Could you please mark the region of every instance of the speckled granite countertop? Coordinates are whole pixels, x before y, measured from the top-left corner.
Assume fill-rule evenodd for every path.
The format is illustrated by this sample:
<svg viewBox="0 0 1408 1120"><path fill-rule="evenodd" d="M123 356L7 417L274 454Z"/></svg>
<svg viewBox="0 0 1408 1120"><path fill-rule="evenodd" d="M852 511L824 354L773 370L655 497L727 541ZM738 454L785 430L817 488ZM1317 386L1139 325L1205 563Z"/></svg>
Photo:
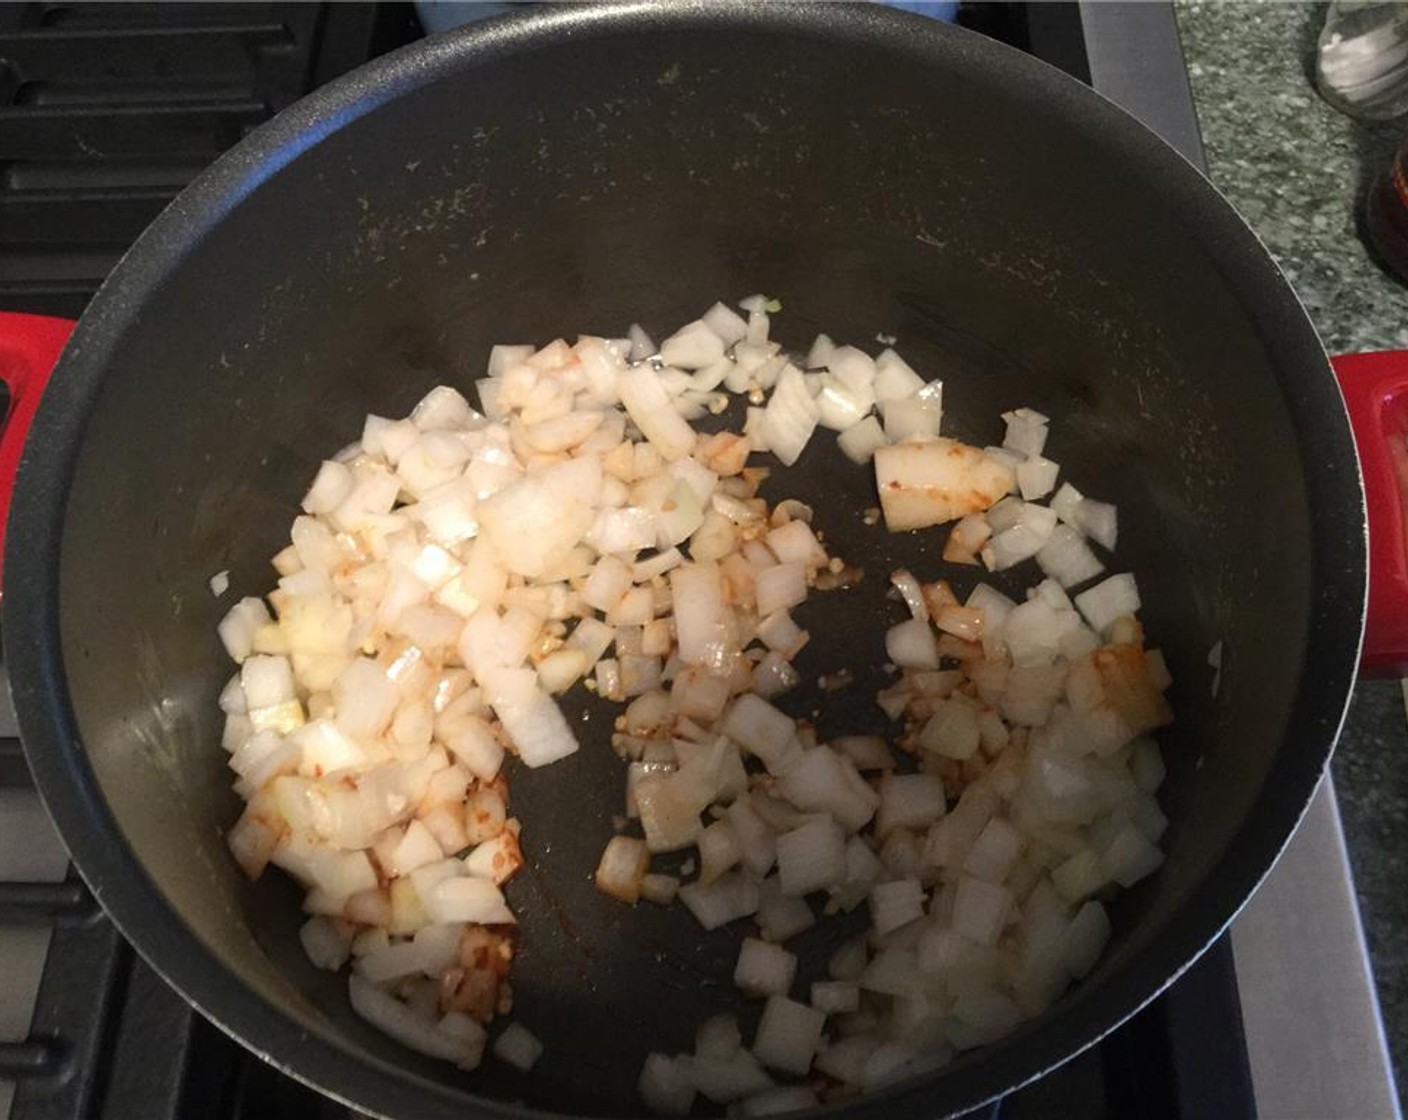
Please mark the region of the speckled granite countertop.
<svg viewBox="0 0 1408 1120"><path fill-rule="evenodd" d="M1260 235L1301 296L1330 352L1408 347L1408 287L1377 266L1360 238L1365 185L1382 171L1395 145L1408 135L1408 118L1374 126L1352 121L1329 108L1313 90L1314 47L1323 19L1324 5L1297 3L1256 4L1176 0L1176 10L1212 178ZM1396 682L1371 682L1360 685L1332 766L1391 1051L1404 1100L1408 1079L1408 735L1402 690Z"/></svg>

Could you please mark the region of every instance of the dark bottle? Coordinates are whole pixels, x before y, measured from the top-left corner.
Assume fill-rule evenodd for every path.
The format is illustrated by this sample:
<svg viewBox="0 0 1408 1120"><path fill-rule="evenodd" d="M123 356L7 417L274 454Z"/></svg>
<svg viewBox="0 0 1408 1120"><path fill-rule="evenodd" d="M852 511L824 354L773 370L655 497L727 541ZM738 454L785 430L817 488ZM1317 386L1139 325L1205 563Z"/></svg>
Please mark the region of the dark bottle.
<svg viewBox="0 0 1408 1120"><path fill-rule="evenodd" d="M1384 173L1379 175L1369 190L1366 202L1366 217L1369 234L1383 261L1403 279L1408 280L1408 140L1396 149L1389 169Z"/></svg>

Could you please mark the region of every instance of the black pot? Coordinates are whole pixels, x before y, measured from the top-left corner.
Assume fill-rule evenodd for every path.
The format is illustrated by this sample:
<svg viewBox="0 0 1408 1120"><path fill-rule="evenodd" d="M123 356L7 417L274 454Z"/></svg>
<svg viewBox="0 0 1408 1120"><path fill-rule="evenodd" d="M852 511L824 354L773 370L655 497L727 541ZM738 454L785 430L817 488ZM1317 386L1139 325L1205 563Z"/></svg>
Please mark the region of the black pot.
<svg viewBox="0 0 1408 1120"><path fill-rule="evenodd" d="M633 1113L632 1084L646 1049L688 1049L695 1022L731 997L706 982L727 977L738 935L699 937L686 914L624 911L586 881L618 805L621 773L598 741L561 766L514 779L532 867L512 896L528 933L515 977L519 1016L548 1042L548 1057L528 1080L486 1067L471 1076L409 1054L353 1017L340 979L311 969L298 947L296 890L272 876L251 888L226 853L221 834L239 812L220 750L216 695L229 670L214 634L222 610L205 581L229 568L233 594L258 594L317 458L344 443L366 412L401 414L433 383L477 378L490 342L679 324L717 299L763 290L786 301L777 331L798 347L820 328L852 340L894 333L913 363L945 379L953 433L992 443L1000 410L1027 404L1057 418L1051 454L1086 492L1120 503L1121 561L1140 576L1147 630L1169 657L1178 722L1165 735L1168 864L1114 905L1114 940L1095 972L1038 1021L936 1074L845 1107L856 1118L949 1114L1007 1091L1090 1044L1160 992L1229 922L1289 838L1325 766L1356 673L1366 589L1365 507L1345 410L1312 327L1265 251L1227 203L1164 143L1082 85L983 38L875 7L734 3L549 7L415 45L350 74L278 116L200 177L143 236L82 317L43 401L21 471L8 540L5 651L29 757L41 790L84 878L138 950L207 1016L287 1072L376 1115L424 1116ZM829 540L852 562L902 555L932 571L938 548L925 539L882 540L856 516L871 501L864 472L836 470L819 440L779 490L820 499ZM876 659L878 577L860 606L827 658ZM1207 657L1221 643L1220 689Z"/></svg>

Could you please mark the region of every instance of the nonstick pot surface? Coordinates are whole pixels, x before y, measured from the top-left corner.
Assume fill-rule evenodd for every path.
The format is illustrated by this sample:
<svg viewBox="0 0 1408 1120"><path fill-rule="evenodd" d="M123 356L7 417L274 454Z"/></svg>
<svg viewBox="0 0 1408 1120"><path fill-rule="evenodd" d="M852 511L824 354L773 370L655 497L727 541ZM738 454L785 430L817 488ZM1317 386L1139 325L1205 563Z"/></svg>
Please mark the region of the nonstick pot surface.
<svg viewBox="0 0 1408 1120"><path fill-rule="evenodd" d="M1149 999L1224 927L1289 836L1328 756L1355 670L1364 599L1363 502L1343 411L1312 329L1262 249L1222 199L1170 150L1096 95L1035 62L972 35L868 7L723 4L551 8L417 45L337 81L260 130L185 193L134 249L86 314L49 390L21 476L7 554L6 651L34 771L80 869L138 949L211 1018L290 1072L373 1113L426 1116L537 1109L592 1116L638 1112L633 1085L646 1051L687 1049L699 1019L737 1004L729 980L742 929L703 935L683 909L624 908L594 891L589 876L622 802L623 767L609 751L610 711L570 700L584 750L559 766L511 776L530 866L508 890L525 930L513 1013L547 1042L547 1056L527 1079L488 1064L472 1076L406 1053L350 1014L341 978L314 971L297 945L297 891L273 872L251 888L226 854L221 834L239 812L219 745L218 692L230 671L213 632L222 610L205 581L228 568L233 596L261 593L316 461L354 437L366 412L401 415L435 382L469 386L493 342L675 327L716 300L762 290L785 301L774 332L798 349L820 328L857 343L890 333L916 368L945 380L948 434L996 443L1001 410L1027 404L1055 418L1049 453L1083 491L1121 506L1120 566L1138 573L1150 636L1169 656L1178 722L1165 736L1168 864L1116 903L1114 941L1095 973L1038 1023L928 1079L849 1107L860 1116L941 1115L1015 1086L1092 1041ZM868 573L855 591L816 596L801 616L815 637L799 663L806 681L845 665L859 678L849 693L822 702L811 682L785 702L798 715L819 708L822 731L881 727L872 701L885 627L899 616L883 591L892 564L970 587L977 574L940 568L941 534L889 537L859 517L875 501L866 472L843 462L824 433L766 492L813 502L831 547ZM845 930L826 927L799 940L811 970ZM1224 667L1216 696L1207 654L1220 641Z"/></svg>

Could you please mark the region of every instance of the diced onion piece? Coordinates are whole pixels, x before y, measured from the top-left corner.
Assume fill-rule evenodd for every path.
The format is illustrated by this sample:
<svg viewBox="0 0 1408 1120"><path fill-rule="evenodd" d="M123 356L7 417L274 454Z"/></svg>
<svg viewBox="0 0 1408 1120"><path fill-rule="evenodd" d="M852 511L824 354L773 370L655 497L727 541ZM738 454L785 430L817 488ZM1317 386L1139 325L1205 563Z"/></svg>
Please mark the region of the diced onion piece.
<svg viewBox="0 0 1408 1120"><path fill-rule="evenodd" d="M777 790L797 807L806 811L829 813L849 831L857 831L870 821L880 801L879 796L864 782L850 762L827 746L818 746L804 752L798 761L778 777Z"/></svg>
<svg viewBox="0 0 1408 1120"><path fill-rule="evenodd" d="M628 359L633 364L642 362L658 354L658 348L654 342L639 324L632 323L628 329L628 337L630 344Z"/></svg>
<svg viewBox="0 0 1408 1120"><path fill-rule="evenodd" d="M875 885L871 890L869 900L873 932L879 938L906 926L924 916L926 899L926 893L918 879L901 879Z"/></svg>
<svg viewBox="0 0 1408 1120"><path fill-rule="evenodd" d="M1081 979L1089 972L1103 951L1109 938L1111 927L1104 907L1099 902L1089 901L1079 910L1066 929L1061 941L1060 949L1064 966L1073 978Z"/></svg>
<svg viewBox="0 0 1408 1120"><path fill-rule="evenodd" d="M982 551L983 560L991 570L1003 570L1032 557L1048 542L1056 526L1056 516L1049 508L1023 502L1016 510L1015 520L1008 528L997 530Z"/></svg>
<svg viewBox="0 0 1408 1120"><path fill-rule="evenodd" d="M730 738L758 757L770 768L782 759L794 747L796 728L794 721L784 713L761 698L746 692L736 700L725 716L720 729Z"/></svg>
<svg viewBox="0 0 1408 1120"><path fill-rule="evenodd" d="M1058 516L1062 522L1078 529L1079 525L1077 514L1079 506L1083 499L1081 492L1068 482L1063 482L1049 502L1050 507Z"/></svg>
<svg viewBox="0 0 1408 1120"><path fill-rule="evenodd" d="M649 869L650 854L644 841L633 837L615 836L607 843L595 873L595 882L598 889L609 895L629 904L634 904L640 898L642 881Z"/></svg>
<svg viewBox="0 0 1408 1120"><path fill-rule="evenodd" d="M727 341L704 320L696 320L687 324L664 341L660 347L660 357L666 366L675 367L686 370L698 370L714 364L724 357L724 350ZM722 310L744 327L741 335L746 333L746 327L741 318L726 308ZM716 321L720 318L715 314Z"/></svg>
<svg viewBox="0 0 1408 1120"><path fill-rule="evenodd" d="M807 587L805 567L800 563L780 563L767 568L757 574L755 588L758 613L764 616L787 610L805 601L807 597Z"/></svg>
<svg viewBox="0 0 1408 1120"><path fill-rule="evenodd" d="M539 686L536 673L529 669L495 668L483 673L484 697L493 708L519 757L530 767L544 766L576 752L579 746L560 709Z"/></svg>
<svg viewBox="0 0 1408 1120"><path fill-rule="evenodd" d="M797 969L797 957L779 946L753 938L745 938L741 946L733 975L734 983L745 995L754 996L785 995L791 988Z"/></svg>
<svg viewBox="0 0 1408 1120"><path fill-rule="evenodd" d="M929 622L930 613L922 589L917 579L906 569L898 569L891 574L891 582L902 597L913 619Z"/></svg>
<svg viewBox="0 0 1408 1120"><path fill-rule="evenodd" d="M959 699L936 702L932 714L919 734L919 744L925 750L960 761L970 758L976 753L980 742L978 715L972 705Z"/></svg>
<svg viewBox="0 0 1408 1120"><path fill-rule="evenodd" d="M1017 468L1016 473L1019 490L1024 501L1033 501L1049 494L1055 485L1059 472L1059 465L1039 455L1027 457Z"/></svg>
<svg viewBox="0 0 1408 1120"><path fill-rule="evenodd" d="M650 902L663 906L668 905L674 901L680 886L679 880L673 876L656 873L648 873L641 879L640 896Z"/></svg>
<svg viewBox="0 0 1408 1120"><path fill-rule="evenodd" d="M234 604L217 627L218 634L229 656L238 663L242 663L253 653L255 634L272 621L263 600L253 597L247 597Z"/></svg>
<svg viewBox="0 0 1408 1120"><path fill-rule="evenodd" d="M801 1076L807 1073L820 1042L826 1016L820 1011L775 994L766 1003L752 1049L755 1056L766 1066L780 1072Z"/></svg>
<svg viewBox="0 0 1408 1120"><path fill-rule="evenodd" d="M421 1017L406 1004L354 973L349 979L349 994L352 1007L357 1014L403 1045L429 1056L455 1062L463 1068L472 1069L479 1064L487 1034L479 1025L461 1015L456 1023L454 1032L440 1029L434 1020Z"/></svg>
<svg viewBox="0 0 1408 1120"><path fill-rule="evenodd" d="M846 877L846 843L843 829L828 817L818 817L777 837L777 864L783 894L799 896L840 883Z"/></svg>
<svg viewBox="0 0 1408 1120"><path fill-rule="evenodd" d="M700 856L700 883L707 886L738 864L742 854L740 842L728 820L718 820L701 831L696 841Z"/></svg>
<svg viewBox="0 0 1408 1120"><path fill-rule="evenodd" d="M1043 415L1028 408L1021 408L1001 415L1007 426L1003 447L1027 457L1040 456L1044 448L1048 433L1048 418Z"/></svg>
<svg viewBox="0 0 1408 1120"><path fill-rule="evenodd" d="M717 335L725 346L731 346L743 340L747 332L747 324L745 320L725 304L717 302L701 317L701 322Z"/></svg>
<svg viewBox="0 0 1408 1120"><path fill-rule="evenodd" d="M1013 470L977 449L950 439L940 438L925 442L907 442L878 449L874 456L877 488L887 528L894 532L936 525L987 509L1009 491L1014 481Z"/></svg>
<svg viewBox="0 0 1408 1120"><path fill-rule="evenodd" d="M867 381L849 381L833 371L822 376L821 387L815 398L818 409L818 422L821 426L843 433L862 421L869 413L874 401L873 391ZM868 357L862 356L868 362Z"/></svg>
<svg viewBox="0 0 1408 1120"><path fill-rule="evenodd" d="M1055 527L1047 541L1035 554L1036 561L1044 574L1058 581L1063 588L1070 588L1097 576L1104 570L1104 566L1079 533L1066 524L1060 524Z"/></svg>
<svg viewBox="0 0 1408 1120"><path fill-rule="evenodd" d="M896 828L923 830L943 816L946 810L945 790L941 779L937 774L919 773L915 774L888 774L881 783L879 812L877 819L877 835L882 839Z"/></svg>
<svg viewBox="0 0 1408 1120"><path fill-rule="evenodd" d="M582 501L556 494L544 478L525 478L499 491L478 505L477 512L485 538L490 543L499 562L511 572L528 577L538 576L551 564L567 554L591 527L593 518L590 507Z"/></svg>
<svg viewBox="0 0 1408 1120"><path fill-rule="evenodd" d="M885 349L875 360L875 373L874 390L877 403L911 398L924 384L923 380L893 349Z"/></svg>
<svg viewBox="0 0 1408 1120"><path fill-rule="evenodd" d="M1003 887L966 875L959 878L953 914L953 927L957 932L981 945L994 945L1004 926L1012 906L1012 894Z"/></svg>
<svg viewBox="0 0 1408 1120"><path fill-rule="evenodd" d="M646 1106L659 1115L684 1117L689 1114L696 1092L694 1084L692 1059L686 1055L671 1057L658 1053L651 1053L646 1057L637 1086L637 1091Z"/></svg>
<svg viewBox="0 0 1408 1120"><path fill-rule="evenodd" d="M757 627L757 637L771 650L789 659L796 656L809 639L809 635L799 627L787 612L779 611L765 616Z"/></svg>
<svg viewBox="0 0 1408 1120"><path fill-rule="evenodd" d="M500 377L511 368L525 364L535 351L533 345L495 345L491 347L485 377L492 378Z"/></svg>
<svg viewBox="0 0 1408 1120"><path fill-rule="evenodd" d="M978 836L964 861L963 868L966 873L991 882L1004 882L1022 853L1025 843L1022 833L1004 818L993 817Z"/></svg>
<svg viewBox="0 0 1408 1120"><path fill-rule="evenodd" d="M759 894L756 882L740 872L734 870L707 887L700 883L692 883L681 887L678 893L680 899L706 931L711 931L740 918L746 917L756 912L759 904Z"/></svg>
<svg viewBox="0 0 1408 1120"><path fill-rule="evenodd" d="M877 449L886 445L889 441L879 421L873 416L865 416L850 426L839 432L837 439L838 444L843 453L852 461L858 464L864 464L870 461Z"/></svg>
<svg viewBox="0 0 1408 1120"><path fill-rule="evenodd" d="M297 692L291 665L287 657L256 655L244 660L240 676L248 710L252 712L285 704L296 700Z"/></svg>
<svg viewBox="0 0 1408 1120"><path fill-rule="evenodd" d="M484 419L476 413L461 394L450 386L440 385L432 389L414 408L410 417L413 424L422 431L464 429L474 427Z"/></svg>
<svg viewBox="0 0 1408 1120"><path fill-rule="evenodd" d="M354 482L353 476L347 465L334 461L328 460L323 462L302 502L302 507L308 514L321 515L330 514L345 502L352 490Z"/></svg>
<svg viewBox="0 0 1408 1120"><path fill-rule="evenodd" d="M653 774L642 779L636 784L635 797L648 849L653 853L677 850L695 843L703 828L698 817L710 799L669 775Z"/></svg>
<svg viewBox="0 0 1408 1120"><path fill-rule="evenodd" d="M1163 853L1133 825L1128 825L1118 833L1101 856L1101 866L1107 877L1125 887L1129 887L1157 869L1164 861Z"/></svg>
<svg viewBox="0 0 1408 1120"><path fill-rule="evenodd" d="M455 877L443 881L436 885L423 900L426 910L436 922L465 922L479 924L510 924L515 921L498 887L489 880L476 877Z"/></svg>
<svg viewBox="0 0 1408 1120"><path fill-rule="evenodd" d="M542 1043L530 1032L520 1024L515 1022L508 1025L494 1042L492 1046L492 1054L513 1068L526 1073L535 1065L542 1055L544 1048Z"/></svg>
<svg viewBox="0 0 1408 1120"><path fill-rule="evenodd" d="M687 455L693 448L696 439L693 429L675 410L658 374L647 365L641 365L619 374L618 387L621 400L631 418L651 445L669 462Z"/></svg>
<svg viewBox="0 0 1408 1120"><path fill-rule="evenodd" d="M309 959L316 967L330 971L338 971L350 956L350 938L344 935L332 920L323 916L313 916L300 929L300 940Z"/></svg>
<svg viewBox="0 0 1408 1120"><path fill-rule="evenodd" d="M828 962L827 972L834 980L853 982L857 981L865 971L868 961L868 954L864 937L850 940L833 953Z"/></svg>
<svg viewBox="0 0 1408 1120"><path fill-rule="evenodd" d="M776 837L774 831L758 814L747 799L740 798L727 808L726 816L740 845L740 858L744 866L755 876L765 876L776 862Z"/></svg>
<svg viewBox="0 0 1408 1120"><path fill-rule="evenodd" d="M1112 575L1105 580L1075 597L1075 605L1093 629L1104 634L1120 616L1137 614L1141 603L1135 579L1131 573Z"/></svg>
<svg viewBox="0 0 1408 1120"><path fill-rule="evenodd" d="M851 1012L860 1009L859 990L857 984L841 981L820 981L812 983L810 990L810 1000L813 1007L829 1015Z"/></svg>
<svg viewBox="0 0 1408 1120"><path fill-rule="evenodd" d="M1076 526L1110 552L1116 548L1117 534L1117 510L1114 505L1082 498L1076 510Z"/></svg>
<svg viewBox="0 0 1408 1120"><path fill-rule="evenodd" d="M722 671L730 667L737 650L737 640L725 604L724 585L718 565L711 563L688 563L674 568L668 573L674 607L679 657L684 663L702 666L715 671Z"/></svg>
<svg viewBox="0 0 1408 1120"><path fill-rule="evenodd" d="M925 439L939 436L942 420L942 382L934 381L922 387L909 397L884 401L880 406L885 438L892 443L918 438Z"/></svg>
<svg viewBox="0 0 1408 1120"><path fill-rule="evenodd" d="M813 927L817 920L805 898L782 894L778 877L773 876L763 881L760 887L760 903L756 918L761 936L767 941L780 943Z"/></svg>
<svg viewBox="0 0 1408 1120"><path fill-rule="evenodd" d="M782 371L766 407L762 434L770 451L786 465L793 465L797 461L816 427L820 412L819 406L807 388L802 373L789 364Z"/></svg>
<svg viewBox="0 0 1408 1120"><path fill-rule="evenodd" d="M939 665L938 648L934 633L926 619L912 618L893 626L887 631L885 642L887 656L891 662L904 668L927 669L937 669Z"/></svg>
<svg viewBox="0 0 1408 1120"><path fill-rule="evenodd" d="M774 1084L750 1052L738 1049L724 1057L711 1057L697 1053L694 1058L692 1069L693 1082L700 1094L718 1104L727 1104L767 1090Z"/></svg>
<svg viewBox="0 0 1408 1120"><path fill-rule="evenodd" d="M886 770L893 769L896 763L882 736L842 736L832 741L832 746L850 759L858 771Z"/></svg>

